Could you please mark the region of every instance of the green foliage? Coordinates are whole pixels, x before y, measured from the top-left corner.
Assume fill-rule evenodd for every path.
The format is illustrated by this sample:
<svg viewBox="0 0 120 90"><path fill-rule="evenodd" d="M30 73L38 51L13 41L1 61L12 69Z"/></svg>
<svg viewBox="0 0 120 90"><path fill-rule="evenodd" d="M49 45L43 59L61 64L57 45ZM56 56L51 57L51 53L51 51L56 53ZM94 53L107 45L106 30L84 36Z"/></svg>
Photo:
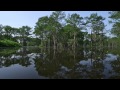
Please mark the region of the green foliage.
<svg viewBox="0 0 120 90"><path fill-rule="evenodd" d="M44 46L43 45L39 45L40 48L44 48Z"/></svg>
<svg viewBox="0 0 120 90"><path fill-rule="evenodd" d="M97 33L101 32L105 29L105 25L103 21L106 19L101 16L97 16L99 15L96 13L94 13L89 16L91 17L87 17L87 23L90 24L89 26L91 29L93 33Z"/></svg>
<svg viewBox="0 0 120 90"><path fill-rule="evenodd" d="M120 21L120 11L113 11L108 13L111 15L108 17L116 21Z"/></svg>
<svg viewBox="0 0 120 90"><path fill-rule="evenodd" d="M21 45L18 43L10 40L4 39L6 40L1 40L0 43L0 47L19 47Z"/></svg>
<svg viewBox="0 0 120 90"><path fill-rule="evenodd" d="M105 37L104 39L105 34L104 31L105 33L105 28L106 26L103 21L105 20L105 18L101 16L96 13L92 13L89 17L86 17L86 21L88 28L88 30L91 30L91 33L86 35L86 37L85 38L91 41L90 45L93 46L100 46L98 45L103 46L104 42Z"/></svg>
<svg viewBox="0 0 120 90"><path fill-rule="evenodd" d="M20 39L19 39L22 45L23 46L27 46L28 36L29 36L31 31L31 27L27 26L23 26L19 28L19 33L18 31L19 35Z"/></svg>
<svg viewBox="0 0 120 90"><path fill-rule="evenodd" d="M46 16L39 18L36 24L34 33L37 37L38 38L41 40L39 42L42 44L39 46L46 46L44 45L50 46L50 43L53 43L54 44L54 48L58 42L59 43L60 38L61 38L60 33L60 32L62 29L62 24L59 22L65 17L64 12L56 11L57 12L53 12L52 15L48 16L50 17ZM59 35L60 37L58 37Z"/></svg>
<svg viewBox="0 0 120 90"><path fill-rule="evenodd" d="M75 13L73 14L68 16L68 19L66 19L66 22L74 26L77 26L81 24L79 23L83 23L82 19L83 20L82 16L81 18L80 15Z"/></svg>
<svg viewBox="0 0 120 90"><path fill-rule="evenodd" d="M111 15L109 17L111 20L112 25L113 23L113 26L111 30L111 33L116 36L119 37L120 37L120 11L113 11L108 13Z"/></svg>

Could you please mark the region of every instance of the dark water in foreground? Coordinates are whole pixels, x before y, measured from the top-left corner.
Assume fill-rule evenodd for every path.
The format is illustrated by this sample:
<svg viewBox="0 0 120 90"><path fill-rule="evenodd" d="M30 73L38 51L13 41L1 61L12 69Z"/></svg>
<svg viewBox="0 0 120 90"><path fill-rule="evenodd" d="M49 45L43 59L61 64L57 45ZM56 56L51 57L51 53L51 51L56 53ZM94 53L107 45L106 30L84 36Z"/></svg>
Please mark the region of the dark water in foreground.
<svg viewBox="0 0 120 90"><path fill-rule="evenodd" d="M120 49L118 48L82 48L74 50L67 49L63 50L59 50L55 51L51 49L52 50L45 50L35 47L24 47L22 48L1 48L0 51L0 79L95 79L106 79L113 78L115 79L120 78Z"/></svg>

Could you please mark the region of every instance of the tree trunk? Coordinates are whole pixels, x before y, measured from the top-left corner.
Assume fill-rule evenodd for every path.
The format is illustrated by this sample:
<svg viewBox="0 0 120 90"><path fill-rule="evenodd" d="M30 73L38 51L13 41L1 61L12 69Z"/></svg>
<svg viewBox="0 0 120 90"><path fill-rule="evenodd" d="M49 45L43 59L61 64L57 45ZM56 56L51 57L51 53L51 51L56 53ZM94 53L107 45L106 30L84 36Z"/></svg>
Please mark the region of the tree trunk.
<svg viewBox="0 0 120 90"><path fill-rule="evenodd" d="M41 43L42 48L43 46L43 34L42 32Z"/></svg>
<svg viewBox="0 0 120 90"><path fill-rule="evenodd" d="M50 50L50 37L48 40L48 47Z"/></svg>
<svg viewBox="0 0 120 90"><path fill-rule="evenodd" d="M75 44L76 37L76 33L74 31L74 48L75 50L76 42Z"/></svg>
<svg viewBox="0 0 120 90"><path fill-rule="evenodd" d="M56 49L56 43L55 36L53 34L53 39L54 45L54 49Z"/></svg>
<svg viewBox="0 0 120 90"><path fill-rule="evenodd" d="M91 48L92 46L93 39L92 36L92 30L91 32Z"/></svg>

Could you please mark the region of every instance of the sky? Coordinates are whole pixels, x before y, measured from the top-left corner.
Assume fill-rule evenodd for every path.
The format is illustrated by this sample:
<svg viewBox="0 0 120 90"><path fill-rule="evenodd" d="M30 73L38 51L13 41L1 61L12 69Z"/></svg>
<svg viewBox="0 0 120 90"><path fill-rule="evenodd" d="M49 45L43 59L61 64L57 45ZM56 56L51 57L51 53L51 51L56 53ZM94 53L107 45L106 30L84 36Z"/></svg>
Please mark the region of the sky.
<svg viewBox="0 0 120 90"><path fill-rule="evenodd" d="M19 28L19 27L27 25L31 27L32 28L34 28L35 24L38 20L38 18L39 18L43 16L47 16L51 15L53 11L0 11L0 24L5 25L10 25L10 26ZM98 13L98 15L101 15L107 19L104 21L107 26L106 28L108 31L111 27L111 26L108 22L108 18L109 14L107 13L110 11L65 11L66 15L69 13L70 14L74 13L81 14L79 15L83 17L90 16L91 13Z"/></svg>

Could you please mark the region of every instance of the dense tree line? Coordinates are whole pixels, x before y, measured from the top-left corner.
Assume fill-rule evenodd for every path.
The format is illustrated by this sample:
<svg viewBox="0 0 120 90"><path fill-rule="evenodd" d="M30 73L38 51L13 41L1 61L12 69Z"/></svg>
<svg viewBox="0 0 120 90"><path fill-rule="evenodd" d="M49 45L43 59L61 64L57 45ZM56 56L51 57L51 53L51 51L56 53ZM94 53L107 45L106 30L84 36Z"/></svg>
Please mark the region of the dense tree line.
<svg viewBox="0 0 120 90"><path fill-rule="evenodd" d="M55 49L60 48L64 48L68 47L74 49L77 47L86 46L104 46L112 43L113 46L113 42L111 42L115 39L108 37L106 35L106 25L104 22L105 18L104 17L97 14L98 13L93 13L89 16L85 17L81 17L79 14L75 13L67 15L62 11L54 11L50 16L46 16L40 17L36 23L36 24L33 30L32 27L27 26L23 26L19 28L8 26L9 25L3 26L1 23L0 28L0 46L37 46L49 48L52 47ZM118 11L111 11L113 12L109 12L109 18L111 18L110 24L111 22L113 25L112 29L110 30L111 32L111 34L115 35L117 39L114 40L117 40L118 42L120 35L119 31L120 23L120 12Z"/></svg>

